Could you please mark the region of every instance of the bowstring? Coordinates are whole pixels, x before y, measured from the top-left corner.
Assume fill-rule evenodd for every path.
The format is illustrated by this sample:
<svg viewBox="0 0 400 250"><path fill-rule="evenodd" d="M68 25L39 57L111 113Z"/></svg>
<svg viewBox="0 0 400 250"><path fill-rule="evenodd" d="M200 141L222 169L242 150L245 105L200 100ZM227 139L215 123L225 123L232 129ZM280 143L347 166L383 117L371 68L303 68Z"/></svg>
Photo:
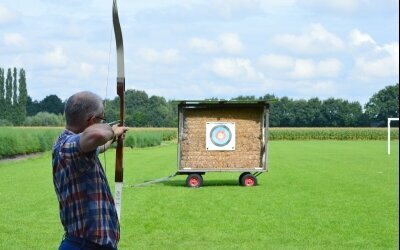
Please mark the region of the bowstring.
<svg viewBox="0 0 400 250"><path fill-rule="evenodd" d="M108 64L107 71L107 77L106 84L105 97L103 103L104 110L106 110L107 97L108 91L109 80L110 68L111 55L111 51L112 45L111 47L112 41L112 27L110 27L110 31L109 48ZM106 151L105 147L104 145L104 150L103 154L104 160L105 173L107 174L107 168Z"/></svg>

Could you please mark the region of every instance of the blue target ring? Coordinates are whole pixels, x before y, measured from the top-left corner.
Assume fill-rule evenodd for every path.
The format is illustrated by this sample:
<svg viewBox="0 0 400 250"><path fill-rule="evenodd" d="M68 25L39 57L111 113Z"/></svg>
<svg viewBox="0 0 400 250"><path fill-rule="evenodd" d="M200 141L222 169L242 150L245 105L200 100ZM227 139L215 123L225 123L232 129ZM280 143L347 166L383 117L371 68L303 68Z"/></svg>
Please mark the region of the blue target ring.
<svg viewBox="0 0 400 250"><path fill-rule="evenodd" d="M230 142L232 138L232 134L230 130L227 126L223 125L218 125L214 127L213 127L211 131L210 132L210 138L212 143L217 146L221 147L226 145Z"/></svg>

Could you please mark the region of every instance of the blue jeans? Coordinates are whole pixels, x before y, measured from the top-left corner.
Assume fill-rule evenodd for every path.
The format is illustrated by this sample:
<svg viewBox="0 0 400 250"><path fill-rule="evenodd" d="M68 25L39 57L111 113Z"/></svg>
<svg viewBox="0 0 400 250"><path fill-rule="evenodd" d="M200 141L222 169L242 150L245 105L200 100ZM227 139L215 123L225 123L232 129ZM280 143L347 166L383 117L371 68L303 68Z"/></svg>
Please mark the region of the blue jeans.
<svg viewBox="0 0 400 250"><path fill-rule="evenodd" d="M59 250L115 250L117 249L110 246L105 246L99 245L90 241L80 238L68 235L66 235L64 239L62 241L60 245Z"/></svg>

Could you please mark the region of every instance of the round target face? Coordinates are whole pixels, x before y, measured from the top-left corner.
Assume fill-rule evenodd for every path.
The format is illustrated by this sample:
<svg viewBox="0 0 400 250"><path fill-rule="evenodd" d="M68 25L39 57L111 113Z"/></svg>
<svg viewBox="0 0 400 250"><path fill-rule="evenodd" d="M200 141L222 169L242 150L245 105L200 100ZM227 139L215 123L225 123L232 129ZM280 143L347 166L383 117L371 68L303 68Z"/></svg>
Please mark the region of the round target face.
<svg viewBox="0 0 400 250"><path fill-rule="evenodd" d="M217 146L221 147L226 145L231 141L232 135L231 131L230 130L227 126L223 125L218 125L214 127L213 127L210 133L210 138L212 143Z"/></svg>

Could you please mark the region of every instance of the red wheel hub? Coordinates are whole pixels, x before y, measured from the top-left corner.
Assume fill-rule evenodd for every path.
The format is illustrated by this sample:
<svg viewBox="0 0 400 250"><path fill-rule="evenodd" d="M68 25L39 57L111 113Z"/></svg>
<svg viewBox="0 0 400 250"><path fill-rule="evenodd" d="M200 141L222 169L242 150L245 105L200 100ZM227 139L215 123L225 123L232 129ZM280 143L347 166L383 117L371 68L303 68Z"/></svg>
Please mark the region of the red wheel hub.
<svg viewBox="0 0 400 250"><path fill-rule="evenodd" d="M245 186L254 186L255 182L254 181L251 177L247 177L249 178L246 178L244 182Z"/></svg>
<svg viewBox="0 0 400 250"><path fill-rule="evenodd" d="M199 180L198 179L193 177L194 178L190 178L189 182L192 187L195 187L199 185Z"/></svg>

